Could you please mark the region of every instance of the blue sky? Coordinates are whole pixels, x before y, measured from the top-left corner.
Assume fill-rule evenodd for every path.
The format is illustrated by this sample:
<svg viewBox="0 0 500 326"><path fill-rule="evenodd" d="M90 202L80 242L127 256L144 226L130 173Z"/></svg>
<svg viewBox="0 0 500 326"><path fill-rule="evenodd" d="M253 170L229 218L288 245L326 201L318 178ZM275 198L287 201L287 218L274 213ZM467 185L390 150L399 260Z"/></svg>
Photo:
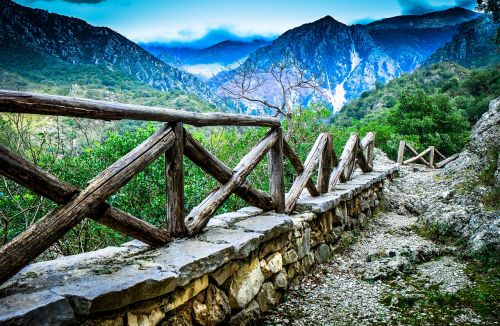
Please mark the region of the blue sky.
<svg viewBox="0 0 500 326"><path fill-rule="evenodd" d="M226 31L241 37L247 37L255 35L269 36L278 35L289 29L320 18L329 15L346 24L357 23L404 14L416 14L458 6L474 8L475 1L465 0L307 0L253 0L249 1L233 0L57 0L15 0L20 4L82 19L93 25L109 27L137 42L164 41L169 42L174 41L187 42L202 38L211 30Z"/></svg>

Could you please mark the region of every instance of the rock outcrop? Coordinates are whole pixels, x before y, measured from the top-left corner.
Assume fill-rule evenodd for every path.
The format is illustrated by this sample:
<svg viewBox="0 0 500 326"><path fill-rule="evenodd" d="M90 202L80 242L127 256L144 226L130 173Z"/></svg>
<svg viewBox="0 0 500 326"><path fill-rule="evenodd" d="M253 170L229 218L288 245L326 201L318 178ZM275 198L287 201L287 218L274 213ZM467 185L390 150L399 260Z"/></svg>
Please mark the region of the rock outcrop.
<svg viewBox="0 0 500 326"><path fill-rule="evenodd" d="M461 240L466 246L468 253L475 254L486 252L497 252L500 248L500 215L499 204L500 164L499 160L500 144L500 97L490 103L489 109L478 122L473 129L470 142L456 160L447 165L443 170L432 170L416 165L401 168L401 178L395 182L395 187L386 191L386 204L396 211L404 214L409 213L418 215L421 223L427 224L439 236L445 237L454 236Z"/></svg>

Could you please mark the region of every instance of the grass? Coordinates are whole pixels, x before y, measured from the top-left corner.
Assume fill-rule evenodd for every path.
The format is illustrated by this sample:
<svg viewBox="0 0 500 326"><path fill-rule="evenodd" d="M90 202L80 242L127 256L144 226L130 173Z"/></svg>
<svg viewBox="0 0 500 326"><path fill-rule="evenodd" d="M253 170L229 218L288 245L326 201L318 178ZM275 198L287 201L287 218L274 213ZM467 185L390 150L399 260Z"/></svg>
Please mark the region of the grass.
<svg viewBox="0 0 500 326"><path fill-rule="evenodd" d="M497 256L460 257L460 260L466 264L465 274L473 281L473 286L461 289L455 293L442 293L437 285L426 286L420 281L411 276L406 277L404 282L418 289L410 295L391 294L384 297L381 302L399 313L398 322L410 325L428 324L435 325L447 325L455 321L456 317L462 313L472 310L480 317L482 324L495 324L500 318L500 268L499 270L500 260L497 253Z"/></svg>

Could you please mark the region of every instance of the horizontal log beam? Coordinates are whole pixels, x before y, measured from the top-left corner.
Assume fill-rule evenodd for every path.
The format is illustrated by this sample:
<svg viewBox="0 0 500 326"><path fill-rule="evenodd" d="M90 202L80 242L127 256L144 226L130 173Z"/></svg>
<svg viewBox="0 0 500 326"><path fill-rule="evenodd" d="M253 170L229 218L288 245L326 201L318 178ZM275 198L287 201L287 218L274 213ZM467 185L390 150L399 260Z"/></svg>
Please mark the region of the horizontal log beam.
<svg viewBox="0 0 500 326"><path fill-rule="evenodd" d="M126 119L165 122L181 122L196 126L203 126L226 125L249 126L280 127L279 119L270 117L216 113L203 113L189 112L158 107L124 104L111 102L77 98L64 96L46 95L23 92L0 90L0 112L64 116L104 120L122 120Z"/></svg>
<svg viewBox="0 0 500 326"><path fill-rule="evenodd" d="M4 282L63 236L72 228L93 212L97 206L103 202L136 175L172 146L174 139L174 135L170 127L162 127L161 129L133 150L105 170L90 182L87 188L74 197L66 204L56 209L36 222L25 231L9 242L0 249L0 284Z"/></svg>
<svg viewBox="0 0 500 326"><path fill-rule="evenodd" d="M65 182L59 180L55 177L39 168L34 164L24 159L0 145L0 174L42 196L59 204L65 204L73 197L79 193L79 189ZM167 231L155 227L129 214L111 206L104 202L97 207L94 211L89 214L89 217L98 222L124 234L132 237L153 246L163 245L172 240Z"/></svg>
<svg viewBox="0 0 500 326"><path fill-rule="evenodd" d="M327 134L321 134L316 140L311 150L306 159L303 172L296 178L290 190L286 199L285 212L290 213L292 212L299 197L307 182L310 178L314 170L314 168L319 162L322 153L328 140Z"/></svg>
<svg viewBox="0 0 500 326"><path fill-rule="evenodd" d="M324 193L328 192L328 188L329 178L332 170L333 162L332 164L334 154L333 145L333 138L331 134L325 134L327 139L323 150L321 155L321 159L319 163L318 172L317 184L316 185L317 189L320 193Z"/></svg>
<svg viewBox="0 0 500 326"><path fill-rule="evenodd" d="M193 138L191 134L185 131L185 143L184 154L194 163L217 180L221 184L227 183L231 178L233 171L210 152L203 147L200 143ZM264 210L274 210L274 204L272 198L267 193L257 189L245 180L239 187L235 189L234 193L244 200L249 204L260 208Z"/></svg>
<svg viewBox="0 0 500 326"><path fill-rule="evenodd" d="M271 130L247 155L246 154L235 168L229 181L213 191L211 193L203 202L192 210L187 217L187 226L189 235L193 235L199 232L205 227L209 220L215 213L217 210L234 191L238 187L244 182L246 178L260 161L267 153L278 139L278 134L277 130Z"/></svg>
<svg viewBox="0 0 500 326"><path fill-rule="evenodd" d="M300 159L293 149L286 140L283 140L283 150L284 154L288 159L296 171L299 175L304 171L304 166L301 161ZM306 184L306 188L307 188L311 196L319 196L320 194L316 187L314 183L311 179L309 179Z"/></svg>

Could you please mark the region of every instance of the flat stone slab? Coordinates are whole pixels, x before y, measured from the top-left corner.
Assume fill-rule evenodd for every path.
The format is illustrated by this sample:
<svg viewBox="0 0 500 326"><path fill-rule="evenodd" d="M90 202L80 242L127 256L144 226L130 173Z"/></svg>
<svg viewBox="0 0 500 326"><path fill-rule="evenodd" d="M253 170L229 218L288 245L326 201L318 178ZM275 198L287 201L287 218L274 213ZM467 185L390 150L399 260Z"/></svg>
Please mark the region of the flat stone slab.
<svg viewBox="0 0 500 326"><path fill-rule="evenodd" d="M73 322L75 317L69 302L66 298L49 291L42 291L26 294L16 294L0 299L0 325L64 325Z"/></svg>
<svg viewBox="0 0 500 326"><path fill-rule="evenodd" d="M282 214L266 213L268 214L251 217L236 223L233 225L239 228L243 228L245 230L261 233L263 234L263 241L266 241L276 237L292 229L293 227L293 222L289 215Z"/></svg>
<svg viewBox="0 0 500 326"><path fill-rule="evenodd" d="M351 199L356 194L382 180L395 171L398 166L387 166L365 174L355 174L352 180L344 184L340 184L334 192L315 197L303 197L299 199L296 210L310 212L307 216L266 213L256 207L247 207L235 212L223 214L213 218L204 232L191 239L177 240L162 248L152 248L137 240L128 242L118 247L109 247L96 251L29 265L0 287L0 324L12 325L25 324L34 325L43 324L60 325L76 322L75 315L85 315L122 308L133 303L165 295L201 276L211 273L231 260L247 257L263 243L293 229L298 220L315 218L315 213L322 213L330 210L341 202Z"/></svg>
<svg viewBox="0 0 500 326"><path fill-rule="evenodd" d="M354 173L352 179L344 183L337 184L334 191L329 193L314 197L302 197L298 199L295 209L298 212L303 212L324 213L330 210L336 206L341 202L349 200L358 194L372 186L376 183L381 181L399 169L399 165L386 166L378 167L371 172L362 174L357 171Z"/></svg>

